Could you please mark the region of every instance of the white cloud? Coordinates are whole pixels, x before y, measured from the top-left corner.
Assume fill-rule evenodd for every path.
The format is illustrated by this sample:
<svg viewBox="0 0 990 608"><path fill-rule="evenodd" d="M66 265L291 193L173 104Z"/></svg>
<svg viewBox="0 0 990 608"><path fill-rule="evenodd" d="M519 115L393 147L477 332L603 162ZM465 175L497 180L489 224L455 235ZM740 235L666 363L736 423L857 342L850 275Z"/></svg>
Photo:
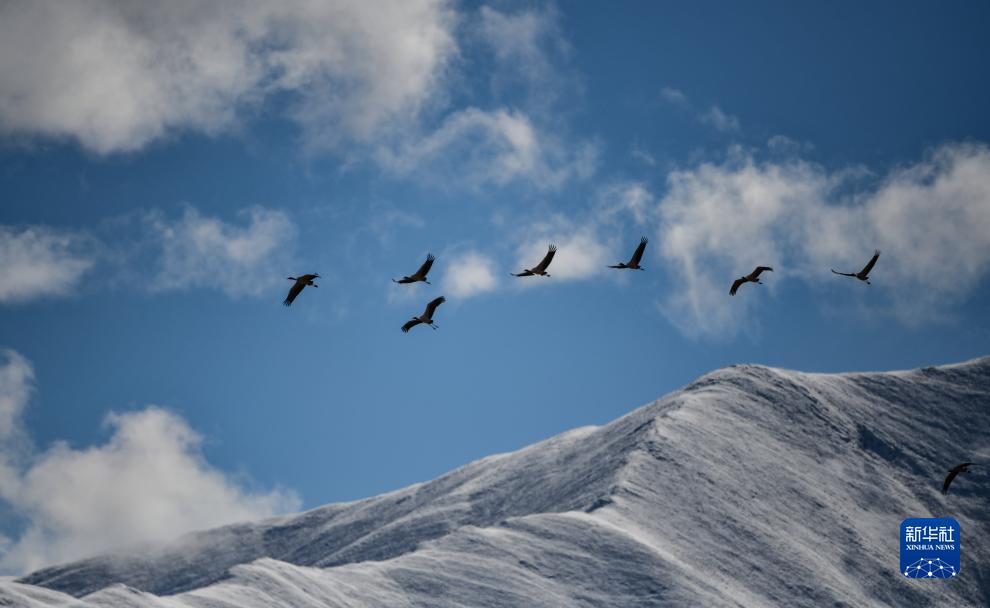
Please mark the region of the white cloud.
<svg viewBox="0 0 990 608"><path fill-rule="evenodd" d="M597 160L597 148L589 143L572 146L546 132L541 132L524 113L502 109L489 112L473 107L449 114L437 129L419 139L409 140L398 148L379 148L379 160L387 167L401 175L413 175L443 184L461 184L476 188L492 185L500 186L518 180L527 180L539 189L556 189L569 180L587 178L594 170Z"/></svg>
<svg viewBox="0 0 990 608"><path fill-rule="evenodd" d="M699 109L683 91L670 87L665 87L660 91L660 96L664 101L694 114L696 119L701 123L722 132L734 132L739 130L740 124L737 117L727 113L720 107L714 104L703 110Z"/></svg>
<svg viewBox="0 0 990 608"><path fill-rule="evenodd" d="M497 266L491 258L473 250L450 257L455 260L448 265L441 284L444 292L463 299L491 291L497 288L499 282L497 278Z"/></svg>
<svg viewBox="0 0 990 608"><path fill-rule="evenodd" d="M192 207L186 209L182 217L175 221L169 221L160 214L154 214L148 218L152 239L161 246L160 270L150 284L153 290L183 289L193 287L213 287L221 289L229 295L256 295L277 284L284 284L285 272L298 272L290 267L297 228L284 212L257 207L248 208L238 214L247 221L244 226L205 216Z"/></svg>
<svg viewBox="0 0 990 608"><path fill-rule="evenodd" d="M456 47L452 32L457 18L447 2L432 0L395 0L372 3L356 0L267 2L263 0L200 2L129 3L110 0L71 3L14 1L0 5L0 129L10 132L72 138L99 154L135 150L173 130L192 130L212 134L232 128L240 113L276 94L291 93L291 115L305 128L308 140L331 146L347 140L366 141L384 129L410 119L431 99Z"/></svg>
<svg viewBox="0 0 990 608"><path fill-rule="evenodd" d="M645 148L641 144L635 143L630 150L630 156L634 159L650 167L655 167L658 163L657 159Z"/></svg>
<svg viewBox="0 0 990 608"><path fill-rule="evenodd" d="M599 235L594 225L578 226L560 218L554 218L552 221L534 226L529 235L518 248L515 272L532 267L539 263L547 252L548 244L552 242L557 246L557 251L548 271L555 280L577 280L589 278L606 270L608 264L613 263L610 247ZM539 277L516 283L523 286L545 284L547 281L538 281Z"/></svg>
<svg viewBox="0 0 990 608"><path fill-rule="evenodd" d="M487 6L461 15L448 0L303 0L134 3L106 0L69 4L15 0L0 4L0 133L71 139L100 154L134 151L174 133L193 132L213 135L238 129L245 118L277 106L300 127L305 152L336 152L348 162L370 159L401 176L479 187L523 180L551 189L570 179L586 177L598 161L594 143L566 141L558 100L564 96L573 107L579 80L565 66L569 51L552 8L504 13ZM459 46L475 41L493 60L481 59L490 74L492 108L451 107L451 83L463 85L472 80L455 70L470 70ZM499 98L503 89L511 104Z"/></svg>
<svg viewBox="0 0 990 608"><path fill-rule="evenodd" d="M107 424L113 433L106 443L78 450L58 441L49 450L34 455L26 466L15 464L5 444L0 444L0 497L26 524L16 538L0 543L0 571L21 573L47 565L137 543L170 539L190 531L297 509L300 501L291 493L277 490L266 493L251 493L205 461L200 450L202 439L180 416L155 406L140 411L108 415ZM22 432L16 417L26 404L31 388L31 367L21 356L8 354L8 362L0 371L0 404L15 403L14 432Z"/></svg>
<svg viewBox="0 0 990 608"><path fill-rule="evenodd" d="M472 76L464 81L487 79L489 90L468 96L462 91L460 95L485 101L484 107L473 105L450 109L423 121L419 130L410 129L376 147L376 158L383 167L400 176L413 178L446 188L480 189L523 182L540 190L556 190L571 181L587 179L595 170L598 162L598 147L594 141L576 139L569 135L565 118L578 104L581 94L580 78L569 68L570 47L560 30L556 11L552 6L505 12L483 5L476 14L471 14L462 29L465 46L479 51L467 61L466 71L482 67L481 78Z"/></svg>
<svg viewBox="0 0 990 608"><path fill-rule="evenodd" d="M546 111L563 97L579 95L580 79L567 68L572 49L560 30L558 13L552 5L544 5L537 8L525 9L510 13L497 10L489 6L482 6L478 14L477 37L488 46L494 57L495 68L491 76L493 96L498 97L505 93L523 93L530 108L540 112Z"/></svg>
<svg viewBox="0 0 990 608"><path fill-rule="evenodd" d="M630 215L637 225L644 225L655 216L656 208L655 200L651 192L641 182L629 181L615 183L604 188L599 194L599 199L597 215L599 221L614 223L622 213Z"/></svg>
<svg viewBox="0 0 990 608"><path fill-rule="evenodd" d="M12 227L0 225L0 290L0 303L24 301L43 296L66 295L74 290L83 276L93 265L94 261L86 238L78 234L42 226L33 226L17 229Z"/></svg>
<svg viewBox="0 0 990 608"><path fill-rule="evenodd" d="M100 230L71 232L46 226L11 227L0 225L0 303L16 303L46 296L61 296L73 293L87 274L97 277L103 286L112 288L122 280L132 280L136 273L146 274L144 253L151 254L156 271L152 279L140 282L153 292L197 287L221 289L230 296L257 295L276 285L283 285L285 273L299 271L291 267L297 227L284 212L260 207L245 208L238 213L241 222L226 222L217 218L205 216L193 207L186 207L181 217L172 219L157 211L149 213L136 226L128 217L120 217L111 222L116 233L113 238L101 238ZM132 242L125 239L128 234L136 235ZM99 264L100 273L93 272Z"/></svg>
<svg viewBox="0 0 990 608"><path fill-rule="evenodd" d="M780 162L759 162L745 152L721 165L708 163L668 175L668 192L660 204L660 249L675 280L663 310L672 321L691 335L730 335L743 326L748 308L765 295L756 289L731 299L726 292L732 280L762 263L776 269L766 288L771 294L776 282L793 276L817 285L836 278L828 273L829 266L859 270L877 246L884 252L873 274L873 289L889 296L893 313L908 324L947 317L949 305L966 296L990 271L990 148L973 145L946 145L935 151L927 160L892 172L871 189L859 187L848 170L832 173L817 165L796 159Z"/></svg>
<svg viewBox="0 0 990 608"><path fill-rule="evenodd" d="M686 95L680 90L669 86L665 86L660 93L661 98L670 103L683 106L689 103Z"/></svg>
<svg viewBox="0 0 990 608"><path fill-rule="evenodd" d="M26 406L33 390L34 372L29 362L17 352L7 349L0 349L0 447L20 429L21 414Z"/></svg>
<svg viewBox="0 0 990 608"><path fill-rule="evenodd" d="M703 123L723 132L730 132L739 130L740 125L738 119L734 116L726 113L716 105L712 105L705 113L701 114L699 118Z"/></svg>

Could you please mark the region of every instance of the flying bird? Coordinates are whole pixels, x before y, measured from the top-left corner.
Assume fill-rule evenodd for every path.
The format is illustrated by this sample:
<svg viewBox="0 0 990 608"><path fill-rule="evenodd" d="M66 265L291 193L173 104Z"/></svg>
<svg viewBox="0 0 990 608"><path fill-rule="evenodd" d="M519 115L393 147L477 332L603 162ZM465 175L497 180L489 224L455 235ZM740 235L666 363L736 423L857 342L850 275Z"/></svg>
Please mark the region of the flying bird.
<svg viewBox="0 0 990 608"><path fill-rule="evenodd" d="M876 249L871 259L862 270L857 273L849 273L839 272L831 268L832 272L838 275L853 277L868 284L871 284L868 275L876 263L880 254L880 250Z"/></svg>
<svg viewBox="0 0 990 608"><path fill-rule="evenodd" d="M941 494L946 495L950 485L956 476L963 473L967 473L970 466L978 466L971 462L964 462L952 468L948 473L944 481Z"/></svg>
<svg viewBox="0 0 990 608"><path fill-rule="evenodd" d="M551 243L548 248L548 252L538 265L530 269L526 269L520 273L511 273L516 277L540 275L548 277L551 275L546 272L547 267L549 266L555 254L557 249L555 245Z"/></svg>
<svg viewBox="0 0 990 608"><path fill-rule="evenodd" d="M405 284L419 282L424 282L428 284L432 284L427 279L427 275L431 268L435 258L432 254L428 254L426 260L414 274L408 276L404 276L400 279L392 279L395 283Z"/></svg>
<svg viewBox="0 0 990 608"><path fill-rule="evenodd" d="M610 265L609 268L626 269L631 269L646 270L639 265L645 250L648 240L646 237L641 237L640 242L628 263L623 263L621 262L616 265Z"/></svg>
<svg viewBox="0 0 990 608"><path fill-rule="evenodd" d="M296 298L303 290L307 286L317 287L319 286L312 281L321 276L318 274L307 274L300 277L289 277L286 279L296 281L290 289L287 296L283 302L283 305L290 306Z"/></svg>
<svg viewBox="0 0 990 608"><path fill-rule="evenodd" d="M434 329L438 329L432 318L438 306L445 302L445 297L441 296L436 298L428 303L423 314L418 317L413 317L401 327L402 332L407 332L413 327L419 324L424 323L430 326Z"/></svg>
<svg viewBox="0 0 990 608"><path fill-rule="evenodd" d="M750 282L758 283L762 284L758 277L764 271L773 271L772 267L762 266L757 266L753 272L748 275L740 277L733 282L730 291L730 295L734 296L739 288L743 283Z"/></svg>

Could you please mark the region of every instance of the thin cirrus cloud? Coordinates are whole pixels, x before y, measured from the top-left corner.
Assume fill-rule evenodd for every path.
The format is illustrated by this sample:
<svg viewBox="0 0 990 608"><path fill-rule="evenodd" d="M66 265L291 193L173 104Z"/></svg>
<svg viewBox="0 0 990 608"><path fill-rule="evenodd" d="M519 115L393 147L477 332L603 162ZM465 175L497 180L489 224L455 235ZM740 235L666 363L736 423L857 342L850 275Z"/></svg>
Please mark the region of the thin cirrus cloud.
<svg viewBox="0 0 990 608"><path fill-rule="evenodd" d="M708 110L700 115L699 120L719 131L726 132L738 131L740 127L738 118L725 112L718 105L712 105Z"/></svg>
<svg viewBox="0 0 990 608"><path fill-rule="evenodd" d="M730 133L740 130L740 123L737 117L724 111L720 106L713 104L702 110L697 108L688 96L681 90L668 86L661 89L660 96L665 102L693 113L696 119L701 123L723 133Z"/></svg>
<svg viewBox="0 0 990 608"><path fill-rule="evenodd" d="M74 139L88 149L103 154L136 150L172 131L188 130L213 134L231 129L240 117L276 94L292 94L288 112L320 145L336 145L341 138L364 142L385 128L412 118L430 99L456 49L453 31L458 19L448 3L429 0L397 0L375 4L354 0L322 2L288 1L126 3L110 0L75 3L13 1L0 6L0 130Z"/></svg>
<svg viewBox="0 0 990 608"><path fill-rule="evenodd" d="M495 67L490 76L492 95L498 98L509 92L522 93L525 104L534 111L540 113L552 112L566 96L572 105L575 98L581 94L581 79L570 69L570 60L574 51L560 28L560 15L551 3L509 12L500 11L486 5L479 9L473 31L478 39L488 48L494 60Z"/></svg>
<svg viewBox="0 0 990 608"><path fill-rule="evenodd" d="M74 292L85 275L94 265L96 259L92 240L82 233L45 226L16 227L0 225L0 258L3 262L0 266L0 304L23 302L46 296L65 296Z"/></svg>
<svg viewBox="0 0 990 608"><path fill-rule="evenodd" d="M525 180L539 189L555 189L573 179L585 179L593 173L597 165L598 149L594 144L585 142L571 147L563 140L539 129L525 113L503 109L487 111L476 108L467 108L449 115L436 130L394 148L381 147L377 152L379 162L394 173L440 184L453 184L479 189L485 186L502 186L514 181Z"/></svg>
<svg viewBox="0 0 990 608"><path fill-rule="evenodd" d="M20 419L33 391L33 368L20 354L0 350L0 502L24 523L13 538L0 537L0 573L22 573L52 564L139 543L168 540L190 531L297 510L301 504L296 494L278 488L268 492L251 492L206 461L201 451L202 438L179 415L153 405L133 412L108 414L105 423L111 434L105 443L78 450L58 441L46 450L24 454L23 445L31 442Z"/></svg>
<svg viewBox="0 0 990 608"><path fill-rule="evenodd" d="M138 236L134 242L114 242L102 239L98 231L65 231L46 226L15 227L0 225L0 257L5 262L0 268L0 304L14 304L49 297L64 297L78 292L83 279L100 267L99 279L112 288L118 280L146 270L146 262L155 269L150 279L141 283L154 293L195 288L219 289L231 297L258 295L282 282L282 276L293 260L297 227L285 212L256 206L244 209L231 221L205 215L188 205L179 217L170 217L161 212L150 212L138 219L123 219L119 221L137 222L132 232Z"/></svg>
<svg viewBox="0 0 990 608"><path fill-rule="evenodd" d="M226 222L217 218L205 216L193 207L187 207L180 219L168 219L159 214L151 214L146 220L149 231L149 240L160 248L158 272L151 282L152 290L161 291L194 288L218 288L231 296L258 295L277 283L282 284L282 273L290 266L297 227L284 212L260 207L251 207L238 213L241 222Z"/></svg>
<svg viewBox="0 0 990 608"><path fill-rule="evenodd" d="M878 247L883 253L873 277L874 289L887 295L890 314L910 325L951 317L951 305L963 300L990 271L990 148L984 145L949 144L936 149L925 160L894 170L870 187L858 185L855 171L830 172L821 166L796 158L775 162L761 162L748 152L738 152L722 164L707 163L668 175L666 195L658 201L660 251L674 282L662 306L666 316L689 336L731 336L737 332L754 301L767 296L757 292L730 299L727 293L731 280L760 264L775 266L774 279L799 278L813 285L831 277L829 267L859 270Z"/></svg>

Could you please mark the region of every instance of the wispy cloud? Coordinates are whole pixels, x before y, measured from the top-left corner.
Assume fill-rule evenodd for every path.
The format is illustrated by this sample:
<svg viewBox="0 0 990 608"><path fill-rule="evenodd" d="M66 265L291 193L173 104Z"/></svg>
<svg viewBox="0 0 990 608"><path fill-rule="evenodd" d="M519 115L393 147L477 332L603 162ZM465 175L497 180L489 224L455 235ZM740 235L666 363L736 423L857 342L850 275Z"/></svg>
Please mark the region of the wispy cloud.
<svg viewBox="0 0 990 608"><path fill-rule="evenodd" d="M573 49L560 29L560 16L551 3L540 6L523 8L511 12L483 5L478 12L476 29L479 40L487 46L493 57L495 67L491 74L492 95L497 99L509 94L523 94L525 105L539 113L546 112L564 97L579 95L580 79L568 68Z"/></svg>
<svg viewBox="0 0 990 608"><path fill-rule="evenodd" d="M655 218L656 210L656 202L654 196L641 181L621 181L603 187L597 196L597 202L595 216L598 222L616 224L627 215L638 225L645 225Z"/></svg>
<svg viewBox="0 0 990 608"><path fill-rule="evenodd" d="M75 291L84 275L93 267L95 257L92 240L80 233L41 226L15 227L0 225L0 284L0 303L21 302L41 297L67 295Z"/></svg>
<svg viewBox="0 0 990 608"><path fill-rule="evenodd" d="M683 91L670 87L664 87L660 92L660 98L667 103L692 113L697 121L718 131L726 133L738 131L740 127L739 119L735 116L724 111L720 106L713 104L703 109L699 108Z"/></svg>
<svg viewBox="0 0 990 608"><path fill-rule="evenodd" d="M917 164L894 170L871 188L854 181L855 171L829 172L821 166L795 158L778 162L761 162L748 152L739 152L723 164L708 163L670 174L667 193L660 202L659 244L674 278L672 293L664 302L664 312L680 328L692 335L733 335L752 303L765 296L760 293L730 300L726 293L731 280L760 264L775 266L774 281L795 277L816 284L829 267L861 268L876 247L884 251L874 275L874 288L888 295L892 313L908 324L940 319L951 313L946 306L965 297L990 270L990 148L976 145L945 145Z"/></svg>
<svg viewBox="0 0 990 608"><path fill-rule="evenodd" d="M704 123L722 132L731 132L739 130L740 125L738 120L735 116L725 113L718 105L712 105L708 110L700 115L700 120Z"/></svg>
<svg viewBox="0 0 990 608"><path fill-rule="evenodd" d="M408 141L398 148L380 148L378 155L382 164L396 173L439 184L458 185L479 189L485 186L500 186L523 179L539 189L555 189L573 178L587 178L593 171L597 161L597 147L587 143L573 148L549 133L540 131L524 113L500 109L491 111L469 108L449 115L439 128L420 139Z"/></svg>
<svg viewBox="0 0 990 608"><path fill-rule="evenodd" d="M572 136L565 118L580 99L580 79L569 67L570 47L560 30L556 11L551 7L525 8L511 11L485 6L465 17L465 44L481 56L464 69L481 66L488 78L464 77L464 82L472 82L471 93L479 93L479 80L487 89L474 96L487 102L448 108L421 122L419 130L409 129L375 147L375 159L390 173L448 189L478 190L521 183L546 192L592 176L598 165L599 147L595 141Z"/></svg>
<svg viewBox="0 0 990 608"><path fill-rule="evenodd" d="M688 97L682 91L676 88L665 86L660 90L660 97L664 100L672 104L685 106L689 104Z"/></svg>
<svg viewBox="0 0 990 608"><path fill-rule="evenodd" d="M32 366L25 358L15 351L8 349L0 349L0 447L15 434L21 431L20 422L22 413L26 406L33 391L34 373Z"/></svg>
<svg viewBox="0 0 990 608"><path fill-rule="evenodd" d="M150 215L146 221L150 227L150 237L160 249L159 269L151 284L152 290L170 290L197 287L219 288L231 296L256 295L285 279L282 275L290 264L297 228L284 212L254 206L238 214L245 220L243 224L229 223L217 218L204 216L194 208L188 206L180 219L170 220L160 213Z"/></svg>
<svg viewBox="0 0 990 608"><path fill-rule="evenodd" d="M293 493L279 490L263 493L250 492L204 459L200 449L202 439L179 415L157 407L108 416L105 423L112 433L106 443L77 450L59 441L45 451L33 454L27 463L11 452L11 441L25 432L19 420L33 390L33 369L19 354L4 350L0 364L0 434L0 471L0 500L26 523L13 539L0 538L0 572L22 573L47 565L142 542L168 540L190 531L299 509L299 500Z"/></svg>
<svg viewBox="0 0 990 608"><path fill-rule="evenodd" d="M0 304L22 302L45 297L68 296L77 292L84 277L93 276L103 287L111 288L138 273L146 276L148 263L155 269L151 278L140 283L153 292L193 288L219 289L231 296L257 295L276 284L281 284L294 258L297 225L283 212L261 207L251 207L241 210L233 222L205 215L188 205L179 217L171 217L160 211L119 217L110 222L117 233L128 234L128 239L110 238L99 229L68 231L46 226L15 227L0 225Z"/></svg>

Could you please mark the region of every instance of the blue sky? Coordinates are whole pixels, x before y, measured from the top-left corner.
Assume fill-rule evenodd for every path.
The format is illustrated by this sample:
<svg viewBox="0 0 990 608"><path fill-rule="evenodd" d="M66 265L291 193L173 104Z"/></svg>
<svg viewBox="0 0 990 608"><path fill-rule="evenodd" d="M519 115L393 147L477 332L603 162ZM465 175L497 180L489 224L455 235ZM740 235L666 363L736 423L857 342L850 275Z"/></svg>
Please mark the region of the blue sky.
<svg viewBox="0 0 990 608"><path fill-rule="evenodd" d="M132 542L165 538L196 528L371 495L428 479L475 458L517 448L575 426L604 423L717 367L745 361L815 371L878 370L951 362L986 354L990 335L990 86L986 78L988 7L982 3L877 2L806 5L785 2L731 3L451 3L422 1L377 4L357 2L138 6L125 12L117 2L5 4L0 10L0 407L0 569L15 572ZM420 326L405 336L398 328L436 295L445 295L436 333ZM551 240L560 247L549 279L508 276L538 261ZM829 267L857 271L876 248L883 250L870 287L829 273ZM430 285L396 286L389 279L413 272L429 251L437 256ZM289 308L280 306L293 274L324 275ZM775 267L762 286L746 285L730 299L728 285L759 263ZM651 239L640 273L606 269L630 255L641 235Z"/></svg>

